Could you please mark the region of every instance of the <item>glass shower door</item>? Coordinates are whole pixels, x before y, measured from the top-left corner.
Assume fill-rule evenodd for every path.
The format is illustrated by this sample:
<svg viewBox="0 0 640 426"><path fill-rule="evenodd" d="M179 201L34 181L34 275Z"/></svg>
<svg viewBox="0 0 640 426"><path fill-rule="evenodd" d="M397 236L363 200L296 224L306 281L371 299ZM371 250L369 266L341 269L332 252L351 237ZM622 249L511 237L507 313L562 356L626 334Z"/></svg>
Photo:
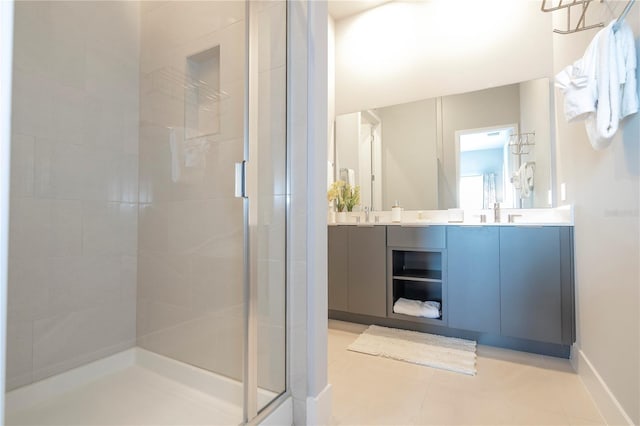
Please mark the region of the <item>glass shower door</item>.
<svg viewBox="0 0 640 426"><path fill-rule="evenodd" d="M285 294L286 156L286 1L253 2L211 1L207 2L169 2L173 13L163 12L166 19L160 21L151 9L143 20L141 67L145 77L142 110L141 173L141 197L148 201L141 208L141 226L149 224L149 233L141 232L139 292L138 345L149 350L227 378L240 386L231 391L233 405L243 407L241 421L249 421L286 389ZM165 204L167 219L167 257L149 255L160 248L156 226L163 213L154 204ZM169 148L164 155L152 152L158 145L157 135L162 135ZM159 37L174 24L176 31L172 36ZM144 37L146 27L156 30L155 37ZM171 166L158 170L158 160Z"/></svg>
<svg viewBox="0 0 640 426"><path fill-rule="evenodd" d="M248 43L247 30L249 3L234 1L186 1L182 2L141 2L140 95L140 203L138 251L137 344L142 349L198 369L194 370L207 384L207 389L233 407L233 422L239 423L243 420L245 339L247 295L245 291L247 230L244 214L246 201L235 196L234 164L245 159L247 92Z"/></svg>
<svg viewBox="0 0 640 426"><path fill-rule="evenodd" d="M286 390L286 220L288 195L287 176L286 116L286 51L287 1L251 2L249 17L249 133L248 149L249 217L250 253L248 321L247 343L248 347L246 386L247 390L246 403L248 419L259 412Z"/></svg>

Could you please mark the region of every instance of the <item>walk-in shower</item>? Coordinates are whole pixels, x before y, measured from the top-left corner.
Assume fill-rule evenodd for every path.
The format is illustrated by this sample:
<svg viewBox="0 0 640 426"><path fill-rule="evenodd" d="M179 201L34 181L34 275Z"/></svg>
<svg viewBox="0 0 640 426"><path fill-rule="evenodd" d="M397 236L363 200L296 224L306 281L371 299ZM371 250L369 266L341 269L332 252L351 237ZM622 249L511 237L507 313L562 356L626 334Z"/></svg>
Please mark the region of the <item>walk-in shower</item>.
<svg viewBox="0 0 640 426"><path fill-rule="evenodd" d="M249 421L287 390L286 337L286 222L288 198L286 129L287 6L285 1L253 2L236 1L42 2L19 1L15 3L7 339L6 424L237 424Z"/></svg>

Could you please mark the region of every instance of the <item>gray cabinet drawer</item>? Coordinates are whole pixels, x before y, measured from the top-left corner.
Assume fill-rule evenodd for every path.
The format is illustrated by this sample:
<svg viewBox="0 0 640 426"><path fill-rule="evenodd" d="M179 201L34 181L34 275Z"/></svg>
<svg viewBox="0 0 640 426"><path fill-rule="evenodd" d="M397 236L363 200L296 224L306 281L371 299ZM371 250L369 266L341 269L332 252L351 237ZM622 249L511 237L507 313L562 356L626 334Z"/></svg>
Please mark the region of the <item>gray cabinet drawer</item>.
<svg viewBox="0 0 640 426"><path fill-rule="evenodd" d="M432 249L440 249L445 248L445 226L439 226L411 227L393 226L387 226L387 245L391 247L419 248Z"/></svg>

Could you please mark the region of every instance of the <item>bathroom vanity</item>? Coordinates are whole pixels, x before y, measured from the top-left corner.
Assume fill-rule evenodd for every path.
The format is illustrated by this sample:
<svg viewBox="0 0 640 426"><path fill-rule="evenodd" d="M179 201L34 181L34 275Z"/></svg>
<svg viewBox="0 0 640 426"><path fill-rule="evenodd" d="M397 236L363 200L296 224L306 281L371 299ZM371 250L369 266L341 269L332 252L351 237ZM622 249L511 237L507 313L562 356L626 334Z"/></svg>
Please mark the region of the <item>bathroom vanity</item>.
<svg viewBox="0 0 640 426"><path fill-rule="evenodd" d="M547 224L394 224L342 224L329 226L329 318L410 329L445 335L474 339L480 343L557 356L568 357L570 345L575 341L573 258L573 227L569 225ZM440 318L427 318L394 313L394 305L400 297L413 300L441 302Z"/></svg>

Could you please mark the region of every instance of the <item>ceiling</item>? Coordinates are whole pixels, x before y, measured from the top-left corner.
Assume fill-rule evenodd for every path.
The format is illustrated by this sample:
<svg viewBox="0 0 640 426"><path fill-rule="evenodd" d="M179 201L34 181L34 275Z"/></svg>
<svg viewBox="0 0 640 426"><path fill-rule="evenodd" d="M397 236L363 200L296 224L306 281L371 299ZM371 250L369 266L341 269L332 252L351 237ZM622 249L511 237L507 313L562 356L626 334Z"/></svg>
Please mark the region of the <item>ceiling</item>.
<svg viewBox="0 0 640 426"><path fill-rule="evenodd" d="M378 6L391 0L328 0L328 9L329 13L336 21Z"/></svg>

